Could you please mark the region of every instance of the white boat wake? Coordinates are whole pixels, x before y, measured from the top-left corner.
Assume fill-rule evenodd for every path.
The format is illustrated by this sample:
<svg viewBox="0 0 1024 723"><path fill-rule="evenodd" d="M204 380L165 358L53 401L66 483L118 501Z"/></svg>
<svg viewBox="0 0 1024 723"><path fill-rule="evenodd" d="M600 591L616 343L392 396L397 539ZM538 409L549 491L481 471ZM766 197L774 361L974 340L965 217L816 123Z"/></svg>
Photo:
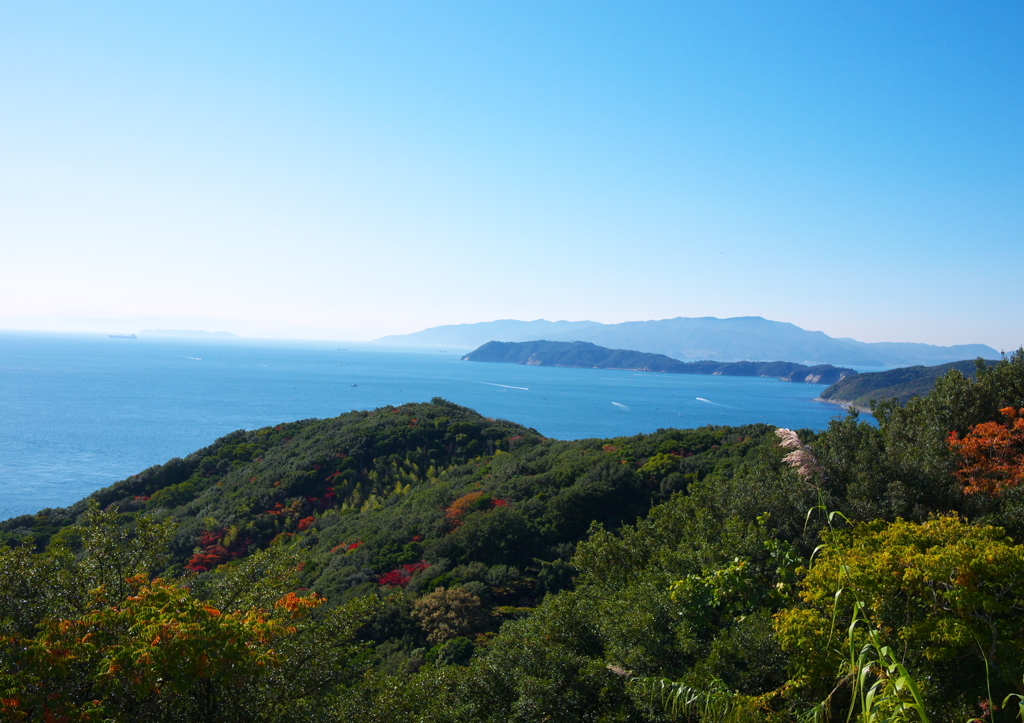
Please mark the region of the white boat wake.
<svg viewBox="0 0 1024 723"><path fill-rule="evenodd" d="M508 389L512 389L528 391L530 388L506 385L494 383L485 382L481 382L482 384L494 386Z"/></svg>
<svg viewBox="0 0 1024 723"><path fill-rule="evenodd" d="M727 405L711 401L705 398L700 397L696 397L695 400L716 406L727 408L734 408Z"/></svg>
<svg viewBox="0 0 1024 723"><path fill-rule="evenodd" d="M616 402L612 402L612 405L616 406L626 411L631 411L631 409L626 405Z"/></svg>

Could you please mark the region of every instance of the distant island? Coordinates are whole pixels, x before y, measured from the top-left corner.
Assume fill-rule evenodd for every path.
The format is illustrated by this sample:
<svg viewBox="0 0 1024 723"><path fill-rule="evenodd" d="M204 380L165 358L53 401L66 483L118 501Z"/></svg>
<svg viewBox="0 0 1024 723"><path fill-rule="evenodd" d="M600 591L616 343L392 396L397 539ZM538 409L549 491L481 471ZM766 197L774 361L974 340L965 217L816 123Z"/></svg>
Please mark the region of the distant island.
<svg viewBox="0 0 1024 723"><path fill-rule="evenodd" d="M173 329L145 329L138 333L143 336L177 337L194 338L241 338L237 335L226 331L181 330Z"/></svg>
<svg viewBox="0 0 1024 723"><path fill-rule="evenodd" d="M490 341L461 358L470 361L514 363L529 365L624 370L679 374L765 377L800 383L831 384L857 374L856 370L826 365L809 366L785 361L758 362L750 361L730 362L708 361L684 362L665 355L601 347L592 343L579 341L570 342L537 340L525 342L510 342Z"/></svg>
<svg viewBox="0 0 1024 723"><path fill-rule="evenodd" d="M713 317L668 319L607 324L592 321L502 320L478 323L439 326L409 334L387 336L374 340L380 343L453 346L473 349L489 341L522 342L540 339L555 341L587 341L607 348L636 350L687 361L713 359L725 362L753 359L786 359L812 366L821 364L878 368L944 364L965 359L999 357L998 351L981 343L945 347L920 343L889 342L867 343L848 338L833 338L819 331L808 331L793 324L753 317L718 318Z"/></svg>
<svg viewBox="0 0 1024 723"><path fill-rule="evenodd" d="M824 401L856 408L865 411L870 411L872 403L895 398L901 405L914 396L924 395L932 390L937 379L954 369L969 378L975 378L978 362L974 360L964 360L935 366L913 366L878 372L864 373L837 381L822 392L818 398ZM994 361L986 361L985 364L994 364Z"/></svg>

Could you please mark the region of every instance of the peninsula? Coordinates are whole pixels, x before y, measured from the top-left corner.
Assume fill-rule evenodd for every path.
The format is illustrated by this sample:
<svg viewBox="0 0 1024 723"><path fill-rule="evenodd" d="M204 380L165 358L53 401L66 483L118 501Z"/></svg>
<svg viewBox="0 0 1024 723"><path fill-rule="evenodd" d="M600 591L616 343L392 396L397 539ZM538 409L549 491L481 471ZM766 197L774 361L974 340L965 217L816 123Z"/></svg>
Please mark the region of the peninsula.
<svg viewBox="0 0 1024 723"><path fill-rule="evenodd" d="M538 341L510 342L490 341L461 358L468 361L515 363L529 365L623 370L681 374L770 377L786 381L829 385L857 374L856 370L824 364L812 366L782 361L747 361L731 362L705 361L685 362L660 354L605 348L589 342L577 341Z"/></svg>
<svg viewBox="0 0 1024 723"><path fill-rule="evenodd" d="M821 401L859 409L863 411L870 411L876 402L895 398L901 405L906 403L910 398L928 393L933 389L937 379L954 370L971 379L976 378L978 367L993 366L997 361L974 360L966 360L933 366L917 366L905 367L879 372L864 373L838 381L822 391L819 397Z"/></svg>

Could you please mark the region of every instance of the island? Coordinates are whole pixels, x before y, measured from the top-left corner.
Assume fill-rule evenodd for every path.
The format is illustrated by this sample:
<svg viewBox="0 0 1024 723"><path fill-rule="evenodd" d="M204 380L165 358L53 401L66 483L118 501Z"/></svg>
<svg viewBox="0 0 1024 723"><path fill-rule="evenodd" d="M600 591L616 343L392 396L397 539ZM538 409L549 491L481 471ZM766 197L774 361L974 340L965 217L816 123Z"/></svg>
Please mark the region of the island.
<svg viewBox="0 0 1024 723"><path fill-rule="evenodd" d="M769 377L791 382L830 385L858 374L854 369L838 367L826 364L810 366L792 362L778 361L747 361L731 362L705 361L685 362L660 354L605 348L589 342L575 341L570 342L538 340L522 342L490 341L461 358L468 361L515 363L528 365L622 370L680 374Z"/></svg>

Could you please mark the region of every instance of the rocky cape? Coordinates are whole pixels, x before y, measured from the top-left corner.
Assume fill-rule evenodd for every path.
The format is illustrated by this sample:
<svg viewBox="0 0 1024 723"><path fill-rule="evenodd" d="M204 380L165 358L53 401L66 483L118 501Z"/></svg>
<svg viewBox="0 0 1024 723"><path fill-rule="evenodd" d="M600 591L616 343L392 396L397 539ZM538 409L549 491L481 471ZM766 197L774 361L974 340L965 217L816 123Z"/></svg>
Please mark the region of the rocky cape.
<svg viewBox="0 0 1024 723"><path fill-rule="evenodd" d="M758 362L750 361L730 362L708 361L685 362L665 355L601 347L589 342L577 341L572 342L537 340L522 342L490 341L461 358L468 361L515 363L528 365L625 370L681 374L770 377L786 381L829 385L858 374L855 370L827 365L810 366L784 361Z"/></svg>

